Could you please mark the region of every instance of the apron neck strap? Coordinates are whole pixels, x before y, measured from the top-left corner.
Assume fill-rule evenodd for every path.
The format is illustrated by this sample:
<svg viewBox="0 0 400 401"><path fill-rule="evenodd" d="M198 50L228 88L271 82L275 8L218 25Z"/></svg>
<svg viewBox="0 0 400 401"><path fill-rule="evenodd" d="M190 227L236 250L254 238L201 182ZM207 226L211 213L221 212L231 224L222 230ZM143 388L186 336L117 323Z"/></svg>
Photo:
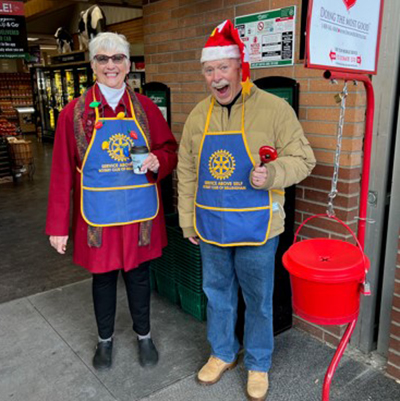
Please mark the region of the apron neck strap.
<svg viewBox="0 0 400 401"><path fill-rule="evenodd" d="M216 98L212 97L207 116L205 127L205 133L208 133L209 127L210 122L213 108L214 108L215 103L215 99ZM244 117L245 105L244 107L245 101L245 96L242 92L242 107L241 128L241 132L244 133Z"/></svg>
<svg viewBox="0 0 400 401"><path fill-rule="evenodd" d="M131 113L132 118L136 120L135 114L132 101L130 96L126 89L123 95L124 97L125 93L128 93L129 102ZM93 95L93 99L96 103L97 100L95 92L95 88L97 85L97 81L93 87L92 86ZM99 112L98 107L95 107L96 121L99 119ZM101 91L100 87L99 90Z"/></svg>

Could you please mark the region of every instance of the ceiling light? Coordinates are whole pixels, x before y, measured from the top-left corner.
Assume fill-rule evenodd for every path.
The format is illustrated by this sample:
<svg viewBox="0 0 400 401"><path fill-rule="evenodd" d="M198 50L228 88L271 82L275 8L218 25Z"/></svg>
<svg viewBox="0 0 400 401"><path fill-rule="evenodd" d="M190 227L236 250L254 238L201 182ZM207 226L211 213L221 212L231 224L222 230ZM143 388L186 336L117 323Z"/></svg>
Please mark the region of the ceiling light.
<svg viewBox="0 0 400 401"><path fill-rule="evenodd" d="M55 50L58 48L55 46L44 46L42 45L40 46L41 50Z"/></svg>
<svg viewBox="0 0 400 401"><path fill-rule="evenodd" d="M38 38L28 37L27 40L30 41L36 41L40 39Z"/></svg>

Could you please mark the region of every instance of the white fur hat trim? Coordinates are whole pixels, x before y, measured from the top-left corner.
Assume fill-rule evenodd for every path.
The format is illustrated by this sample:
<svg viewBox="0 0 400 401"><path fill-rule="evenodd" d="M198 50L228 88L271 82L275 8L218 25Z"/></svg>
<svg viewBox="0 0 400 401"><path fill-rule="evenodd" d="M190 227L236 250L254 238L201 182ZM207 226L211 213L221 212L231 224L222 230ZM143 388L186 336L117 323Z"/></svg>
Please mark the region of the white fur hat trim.
<svg viewBox="0 0 400 401"><path fill-rule="evenodd" d="M231 58L239 58L241 57L238 45L234 45L222 46L210 47L206 47L202 49L201 63L208 61L212 61Z"/></svg>

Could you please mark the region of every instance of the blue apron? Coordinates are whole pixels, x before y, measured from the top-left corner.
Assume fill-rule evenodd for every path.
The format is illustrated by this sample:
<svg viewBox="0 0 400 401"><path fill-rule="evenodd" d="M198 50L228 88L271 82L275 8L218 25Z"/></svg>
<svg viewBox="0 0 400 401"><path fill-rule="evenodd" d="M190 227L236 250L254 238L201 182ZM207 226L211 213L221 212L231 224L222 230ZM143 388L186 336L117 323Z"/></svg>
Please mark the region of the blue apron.
<svg viewBox="0 0 400 401"><path fill-rule="evenodd" d="M131 118L125 118L125 113L119 113L116 118L99 118L98 106L95 108L96 114L95 128L82 164L81 177L81 212L84 219L89 225L101 227L124 225L154 219L158 213L159 207L158 193L156 184L150 183L145 174L141 175L134 174L130 157L129 150L132 145L149 147L145 136L135 116L131 100L130 99ZM136 135L138 139L132 139L131 134L132 130Z"/></svg>
<svg viewBox="0 0 400 401"><path fill-rule="evenodd" d="M256 165L249 151L244 130L244 98L242 109L242 124L241 131L208 132L213 107L215 102L213 97L208 114L205 129L200 147L200 152L197 170L198 181L195 199L195 219L194 224L197 235L205 242L224 247L230 246L261 245L265 244L269 234L272 214L271 207L271 191L253 189L249 183L251 170Z"/></svg>

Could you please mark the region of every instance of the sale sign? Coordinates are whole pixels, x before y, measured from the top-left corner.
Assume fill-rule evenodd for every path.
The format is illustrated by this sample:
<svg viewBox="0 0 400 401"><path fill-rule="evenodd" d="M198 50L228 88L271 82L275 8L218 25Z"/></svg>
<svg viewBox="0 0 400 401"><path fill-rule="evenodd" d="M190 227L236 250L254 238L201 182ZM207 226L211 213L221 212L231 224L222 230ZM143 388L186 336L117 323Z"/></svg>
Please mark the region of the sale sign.
<svg viewBox="0 0 400 401"><path fill-rule="evenodd" d="M0 58L24 58L27 52L27 39L26 26L24 14L24 7L23 2L0 0Z"/></svg>
<svg viewBox="0 0 400 401"><path fill-rule="evenodd" d="M310 0L307 24L307 37L306 67L313 68L327 69L333 71L343 71L347 72L377 74L377 63L383 6L383 0Z"/></svg>

